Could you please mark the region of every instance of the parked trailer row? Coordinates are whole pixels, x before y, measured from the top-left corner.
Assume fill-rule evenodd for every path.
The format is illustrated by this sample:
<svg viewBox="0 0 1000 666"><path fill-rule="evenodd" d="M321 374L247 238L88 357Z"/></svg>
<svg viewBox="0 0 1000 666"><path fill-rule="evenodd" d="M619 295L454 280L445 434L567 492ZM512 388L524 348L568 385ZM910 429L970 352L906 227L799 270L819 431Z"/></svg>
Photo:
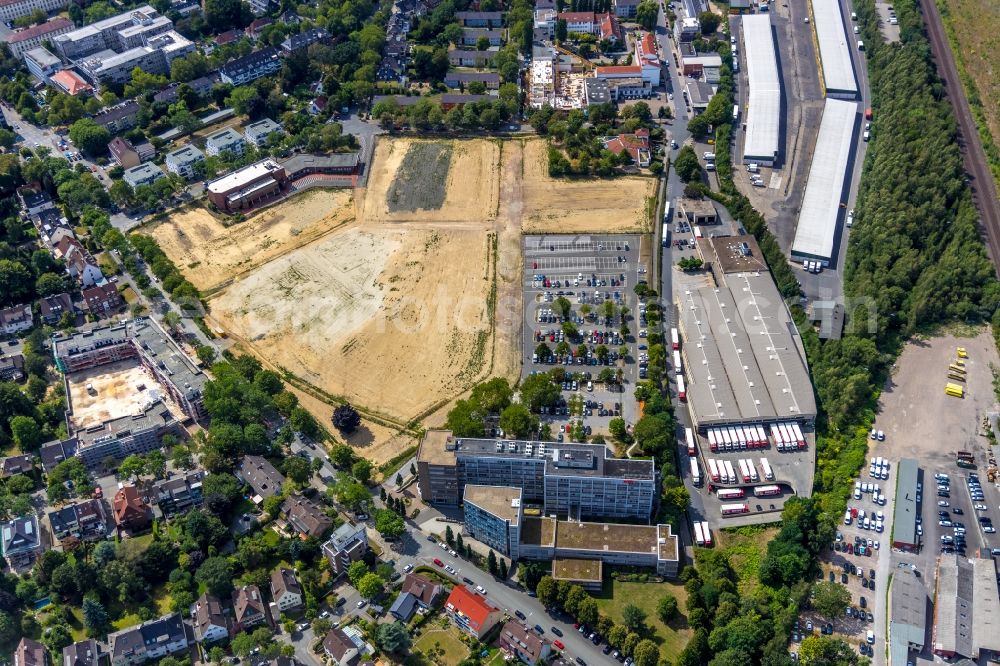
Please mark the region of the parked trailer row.
<svg viewBox="0 0 1000 666"><path fill-rule="evenodd" d="M701 478L700 471L698 466L697 457L693 456L689 458L692 478L692 481L695 486L701 486Z"/></svg>
<svg viewBox="0 0 1000 666"><path fill-rule="evenodd" d="M689 427L685 427L685 437L687 448L688 456L696 456L697 454L694 435L693 429Z"/></svg>
<svg viewBox="0 0 1000 666"><path fill-rule="evenodd" d="M675 371L679 376L683 371L680 353L678 350L674 350L672 355L674 368Z"/></svg>
<svg viewBox="0 0 1000 666"><path fill-rule="evenodd" d="M708 459L709 471L711 477L713 482L720 483L721 477L718 462L714 459Z"/></svg>
<svg viewBox="0 0 1000 666"><path fill-rule="evenodd" d="M805 439L798 423L793 422L774 424L770 426L771 435L775 442L777 450L783 452L804 449L806 445Z"/></svg>
<svg viewBox="0 0 1000 666"><path fill-rule="evenodd" d="M677 328L671 328L671 342L672 350L679 350L680 346L679 333Z"/></svg>
<svg viewBox="0 0 1000 666"><path fill-rule="evenodd" d="M686 401L686 388L683 376L682 374L676 374L677 392L677 396L680 401Z"/></svg>
<svg viewBox="0 0 1000 666"><path fill-rule="evenodd" d="M707 522L701 521L702 522L696 521L693 524L696 545L706 547L711 547L712 543L710 530Z"/></svg>
<svg viewBox="0 0 1000 666"><path fill-rule="evenodd" d="M768 440L763 427L752 425L746 426L733 426L708 429L707 433L711 451L715 452L754 449L764 448L768 446Z"/></svg>
<svg viewBox="0 0 1000 666"><path fill-rule="evenodd" d="M737 483L737 479L735 471L733 466L731 462L727 460L728 461L722 461L725 467L728 480L727 483Z"/></svg>

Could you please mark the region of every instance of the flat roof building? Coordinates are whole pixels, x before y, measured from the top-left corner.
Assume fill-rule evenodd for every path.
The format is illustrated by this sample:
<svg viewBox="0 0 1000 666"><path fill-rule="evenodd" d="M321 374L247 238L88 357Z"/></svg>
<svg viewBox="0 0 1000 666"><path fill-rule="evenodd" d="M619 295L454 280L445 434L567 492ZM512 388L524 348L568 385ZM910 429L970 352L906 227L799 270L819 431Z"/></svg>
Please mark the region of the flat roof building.
<svg viewBox="0 0 1000 666"><path fill-rule="evenodd" d="M205 145L205 151L208 155L213 156L229 151L238 156L242 156L245 148L245 140L243 136L233 128L226 128L207 137Z"/></svg>
<svg viewBox="0 0 1000 666"><path fill-rule="evenodd" d="M196 175L195 168L197 164L205 160L205 155L195 146L188 144L166 154L164 162L168 170L187 179L193 179Z"/></svg>
<svg viewBox="0 0 1000 666"><path fill-rule="evenodd" d="M145 163L125 170L122 175L122 179L132 187L136 188L143 185L151 185L156 181L165 176L162 170L154 164L150 163Z"/></svg>
<svg viewBox="0 0 1000 666"><path fill-rule="evenodd" d="M456 438L447 430L428 430L421 442L417 458L420 493L425 502L457 507L461 502L466 485L505 486L521 488L523 501L542 505L546 513L576 518L629 519L648 521L654 511L658 497L658 474L653 461L610 458L605 447L582 444L466 438Z"/></svg>
<svg viewBox="0 0 1000 666"><path fill-rule="evenodd" d="M977 661L982 655L988 658L1000 653L1000 593L998 589L996 566L992 559L967 559L956 554L942 554L938 561L937 586L935 597L932 650L935 655L947 658L966 657Z"/></svg>
<svg viewBox="0 0 1000 666"><path fill-rule="evenodd" d="M467 484L464 491L464 519L466 528L472 537L514 560L518 559L518 550L522 492L521 488L473 485Z"/></svg>
<svg viewBox="0 0 1000 666"><path fill-rule="evenodd" d="M743 156L743 163L755 163L771 166L777 158L780 149L781 85L777 62L777 56L769 13L746 15L742 18L746 65L749 88L748 104L745 111L746 127Z"/></svg>
<svg viewBox="0 0 1000 666"><path fill-rule="evenodd" d="M892 580L890 595L889 644L891 657L890 663L894 665L907 663L910 650L921 652L925 643L928 598L926 588L911 569L895 569Z"/></svg>
<svg viewBox="0 0 1000 666"><path fill-rule="evenodd" d="M246 126L244 132L246 139L257 148L261 148L266 146L271 135L282 131L282 126L269 118L264 118Z"/></svg>
<svg viewBox="0 0 1000 666"><path fill-rule="evenodd" d="M816 0L811 3L822 71L824 88L829 97L844 99L857 99L858 90L851 53L852 44L848 37L839 0Z"/></svg>
<svg viewBox="0 0 1000 666"><path fill-rule="evenodd" d="M567 558L553 559L551 575L556 581L563 580L579 585L589 591L601 591L603 580L603 563L599 560L594 560Z"/></svg>
<svg viewBox="0 0 1000 666"><path fill-rule="evenodd" d="M853 156L855 144L854 138L858 116L857 103L827 98L799 214L795 237L792 245L791 256L793 261L817 260L826 267L833 259L835 242L843 203L849 184L846 175Z"/></svg>
<svg viewBox="0 0 1000 666"><path fill-rule="evenodd" d="M766 265L753 236L712 237L699 244L712 268L717 286L685 289L679 299L679 321L684 341L682 352L688 404L699 429L724 424L766 423L792 420L808 424L816 418L816 405L803 347L795 325Z"/></svg>
<svg viewBox="0 0 1000 666"><path fill-rule="evenodd" d="M917 493L918 469L916 461L912 459L904 458L897 465L897 486L892 533L893 547L908 550L917 549L919 540L916 528L916 520L919 515L916 498Z"/></svg>
<svg viewBox="0 0 1000 666"><path fill-rule="evenodd" d="M251 207L279 194L287 178L286 170L275 161L268 158L233 172L208 183L206 187L209 199L220 211L229 212Z"/></svg>

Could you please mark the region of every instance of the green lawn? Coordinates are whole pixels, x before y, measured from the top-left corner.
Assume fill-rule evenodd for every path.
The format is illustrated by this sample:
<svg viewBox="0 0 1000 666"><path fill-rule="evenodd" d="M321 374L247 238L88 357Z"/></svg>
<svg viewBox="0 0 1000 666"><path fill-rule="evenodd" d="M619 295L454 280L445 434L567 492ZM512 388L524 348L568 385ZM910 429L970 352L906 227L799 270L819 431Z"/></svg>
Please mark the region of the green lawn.
<svg viewBox="0 0 1000 666"><path fill-rule="evenodd" d="M469 655L468 647L460 640L458 630L451 625L446 629L427 629L413 645L413 652L418 650L427 655L433 652L434 656L429 658L431 663L441 666L455 666ZM416 661L416 665L427 661Z"/></svg>
<svg viewBox="0 0 1000 666"><path fill-rule="evenodd" d="M673 661L689 641L693 633L688 627L684 612L687 594L683 586L675 583L638 583L613 581L606 581L601 594L595 597L601 611L619 624L622 620L622 609L629 604L636 605L646 613L646 623L653 631L651 639L659 645L662 655ZM665 625L657 616L656 605L660 598L670 595L677 599L681 615L669 625Z"/></svg>
<svg viewBox="0 0 1000 666"><path fill-rule="evenodd" d="M759 567L766 553L767 544L775 538L779 528L771 526L749 526L725 530L717 530L715 534L717 545L728 557L731 565L739 578L739 591L741 596L751 596L758 584Z"/></svg>

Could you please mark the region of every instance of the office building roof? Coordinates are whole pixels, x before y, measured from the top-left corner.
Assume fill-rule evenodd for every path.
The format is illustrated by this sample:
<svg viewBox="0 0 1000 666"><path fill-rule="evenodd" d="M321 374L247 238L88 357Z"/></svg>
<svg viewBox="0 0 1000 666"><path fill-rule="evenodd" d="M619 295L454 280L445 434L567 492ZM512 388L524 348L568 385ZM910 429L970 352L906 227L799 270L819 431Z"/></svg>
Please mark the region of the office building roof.
<svg viewBox="0 0 1000 666"><path fill-rule="evenodd" d="M844 196L846 174L854 146L853 142L858 108L857 103L827 98L800 210L796 232L791 251L793 257L827 260L832 259L841 206Z"/></svg>
<svg viewBox="0 0 1000 666"><path fill-rule="evenodd" d="M517 525L520 517L522 492L521 488L507 487L487 486L467 484L464 490L464 500L495 516L507 521L512 525Z"/></svg>
<svg viewBox="0 0 1000 666"><path fill-rule="evenodd" d="M270 159L266 159L238 170L208 183L207 188L209 192L224 194L249 185L261 178L281 170L282 168L278 163Z"/></svg>
<svg viewBox="0 0 1000 666"><path fill-rule="evenodd" d="M817 40L819 47L819 53L823 74L824 85L827 93L856 96L858 91L851 53L852 44L848 37L839 0L815 0L811 3Z"/></svg>
<svg viewBox="0 0 1000 666"><path fill-rule="evenodd" d="M777 63L777 54L772 34L770 13L742 16L746 64L749 87L749 98L745 115L746 123L746 132L743 160L758 158L772 161L779 151L779 126L781 115L781 86Z"/></svg>
<svg viewBox="0 0 1000 666"><path fill-rule="evenodd" d="M682 294L679 305L685 359L684 376L688 383L688 401L699 425L748 421L757 422L774 418L811 419L816 415L816 406L812 387L797 330L769 272L747 271L725 275L725 286L686 289Z"/></svg>
<svg viewBox="0 0 1000 666"><path fill-rule="evenodd" d="M60 65L62 61L59 58L43 47L36 47L25 52L25 58L31 59L43 68L48 68Z"/></svg>
<svg viewBox="0 0 1000 666"><path fill-rule="evenodd" d="M893 531L892 542L912 546L917 545L916 519L919 515L916 500L916 488L918 477L918 468L916 460L905 458L900 460L896 467L897 479L896 485L897 489L894 510Z"/></svg>

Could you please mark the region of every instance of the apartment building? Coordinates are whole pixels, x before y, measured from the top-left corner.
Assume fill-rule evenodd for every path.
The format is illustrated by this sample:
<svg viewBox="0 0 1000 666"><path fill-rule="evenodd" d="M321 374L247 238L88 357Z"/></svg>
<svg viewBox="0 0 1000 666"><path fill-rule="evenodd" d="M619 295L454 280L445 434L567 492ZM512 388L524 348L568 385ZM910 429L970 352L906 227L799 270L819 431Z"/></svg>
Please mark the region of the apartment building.
<svg viewBox="0 0 1000 666"><path fill-rule="evenodd" d="M457 438L446 430L429 430L421 442L418 457L419 489L425 502L457 507L461 502L466 484L486 486L509 486L523 490L522 502L540 505L546 513L580 519L586 518L649 520L655 509L658 496L658 473L652 460L630 460L610 458L605 448L582 444L464 438Z"/></svg>
<svg viewBox="0 0 1000 666"><path fill-rule="evenodd" d="M255 585L244 585L233 591L233 599L235 626L236 630L240 631L260 625L270 624L270 620L265 602L259 588Z"/></svg>
<svg viewBox="0 0 1000 666"><path fill-rule="evenodd" d="M137 119L140 108L139 104L133 100L128 101L106 110L93 117L93 120L98 124L104 127L113 134L117 134L136 127Z"/></svg>
<svg viewBox="0 0 1000 666"><path fill-rule="evenodd" d="M205 152L210 156L215 156L227 151L232 153L238 157L242 157L245 151L246 143L243 136L233 128L226 128L207 137L205 145Z"/></svg>
<svg viewBox="0 0 1000 666"><path fill-rule="evenodd" d="M30 303L18 305L0 309L0 332L9 335L14 335L22 331L30 330L33 326L33 322L32 307Z"/></svg>
<svg viewBox="0 0 1000 666"><path fill-rule="evenodd" d="M185 650L189 644L181 614L173 613L108 635L108 643L110 647L111 666L128 666L141 663Z"/></svg>
<svg viewBox="0 0 1000 666"><path fill-rule="evenodd" d="M223 610L220 600L206 592L191 606L191 614L194 630L195 640L200 643L210 643L229 637L229 621Z"/></svg>
<svg viewBox="0 0 1000 666"><path fill-rule="evenodd" d="M277 51L272 47L267 47L242 57L231 60L220 68L220 74L222 81L237 86L251 82L259 78L278 72L281 68L281 60Z"/></svg>
<svg viewBox="0 0 1000 666"><path fill-rule="evenodd" d="M63 662L63 666L99 666L105 659L107 655L102 651L102 647L95 639L91 638L85 640L79 641L63 648L62 652Z"/></svg>
<svg viewBox="0 0 1000 666"><path fill-rule="evenodd" d="M298 494L293 494L286 499L282 506L288 525L301 535L320 538L333 527L333 521L316 504Z"/></svg>
<svg viewBox="0 0 1000 666"><path fill-rule="evenodd" d="M125 302L117 289L116 283L106 282L101 284L82 290L83 301L86 305L86 309L90 314L99 319L109 317L121 311L125 307Z"/></svg>
<svg viewBox="0 0 1000 666"><path fill-rule="evenodd" d="M151 163L146 163L126 169L122 175L122 179L133 188L136 188L145 185L151 185L165 175L161 169L156 165Z"/></svg>
<svg viewBox="0 0 1000 666"><path fill-rule="evenodd" d="M142 163L152 160L155 155L155 150L151 144L144 142L134 145L126 139L119 137L114 137L108 145L108 149L114 161L119 165L126 169L138 166Z"/></svg>
<svg viewBox="0 0 1000 666"><path fill-rule="evenodd" d="M284 567L278 567L271 573L270 585L273 601L281 612L301 607L303 603L303 590L292 571Z"/></svg>
<svg viewBox="0 0 1000 666"><path fill-rule="evenodd" d="M165 157L164 163L168 171L190 180L196 177L195 166L205 160L205 155L199 149L194 146L189 144L168 153Z"/></svg>
<svg viewBox="0 0 1000 666"><path fill-rule="evenodd" d="M84 541L107 538L108 530L108 518L102 502L96 498L79 503L62 507L48 513L47 517L53 536L61 540L70 537Z"/></svg>
<svg viewBox="0 0 1000 666"><path fill-rule="evenodd" d="M204 470L193 470L175 475L170 478L157 481L152 485L150 496L164 514L168 516L186 511L202 503L204 498L203 493L203 482L205 475Z"/></svg>
<svg viewBox="0 0 1000 666"><path fill-rule="evenodd" d="M503 618L500 610L492 605L483 597L475 593L464 586L459 584L454 586L444 605L444 612L459 630L480 640Z"/></svg>
<svg viewBox="0 0 1000 666"><path fill-rule="evenodd" d="M5 36L3 40L8 46L14 58L20 58L28 51L42 46L45 41L50 41L57 36L73 30L73 22L63 17L57 17L34 26L23 29Z"/></svg>
<svg viewBox="0 0 1000 666"><path fill-rule="evenodd" d="M363 524L357 526L346 523L335 530L330 539L324 543L322 549L330 564L335 578L345 573L352 562L360 560L368 550L368 542L366 530Z"/></svg>
<svg viewBox="0 0 1000 666"><path fill-rule="evenodd" d="M518 559L519 529L520 524L522 491L520 488L483 486L467 484L464 491L464 514L465 526L472 537L514 560Z"/></svg>
<svg viewBox="0 0 1000 666"><path fill-rule="evenodd" d="M247 125L244 129L244 135L247 141L259 149L266 147L271 136L283 131L281 125L268 118L265 118L261 120Z"/></svg>
<svg viewBox="0 0 1000 666"><path fill-rule="evenodd" d="M14 666L48 666L49 662L46 647L40 643L28 638L22 638L15 650L13 656L13 662Z"/></svg>
<svg viewBox="0 0 1000 666"><path fill-rule="evenodd" d="M42 551L39 526L37 517L33 515L15 518L7 522L0 524L0 550L12 571L19 574L29 570Z"/></svg>
<svg viewBox="0 0 1000 666"><path fill-rule="evenodd" d="M285 477L268 461L261 456L246 455L239 463L235 471L235 476L251 487L255 495L254 502L259 502L268 497L280 494L282 485L285 481Z"/></svg>

